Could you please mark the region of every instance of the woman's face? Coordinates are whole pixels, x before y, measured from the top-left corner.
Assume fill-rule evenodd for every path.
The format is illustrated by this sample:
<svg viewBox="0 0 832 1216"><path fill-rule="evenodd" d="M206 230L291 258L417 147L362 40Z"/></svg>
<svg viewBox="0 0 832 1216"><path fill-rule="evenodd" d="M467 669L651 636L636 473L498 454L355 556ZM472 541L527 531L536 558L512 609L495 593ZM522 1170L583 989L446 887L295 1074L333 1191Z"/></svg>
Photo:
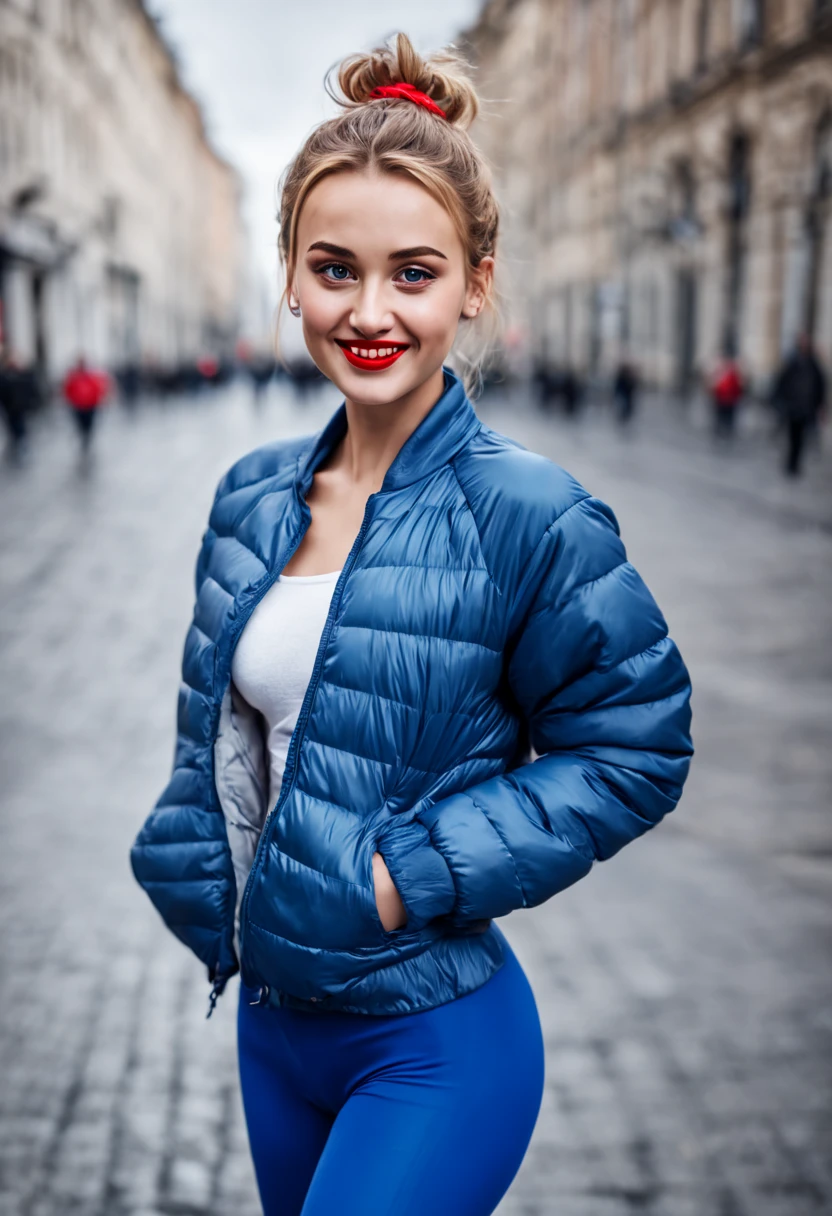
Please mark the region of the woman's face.
<svg viewBox="0 0 832 1216"><path fill-rule="evenodd" d="M353 402L374 405L396 402L425 386L442 387L442 365L452 346L461 316L473 317L482 309L493 262L489 257L476 272L470 272L462 242L447 211L420 185L404 175L346 172L326 177L311 190L298 217L297 262L290 295L300 307L306 344L318 368Z"/></svg>

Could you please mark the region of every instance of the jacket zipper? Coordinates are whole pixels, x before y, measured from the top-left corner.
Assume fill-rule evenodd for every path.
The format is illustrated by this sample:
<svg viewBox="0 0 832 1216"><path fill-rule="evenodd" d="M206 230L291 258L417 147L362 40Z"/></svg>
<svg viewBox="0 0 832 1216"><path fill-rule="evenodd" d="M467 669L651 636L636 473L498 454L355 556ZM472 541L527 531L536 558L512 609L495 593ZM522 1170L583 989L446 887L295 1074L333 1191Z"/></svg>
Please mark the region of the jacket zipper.
<svg viewBox="0 0 832 1216"><path fill-rule="evenodd" d="M264 855L268 834L293 787L296 775L296 758L308 720L322 670L324 656L345 583L362 545L369 521L371 505L378 494L371 494L367 500L360 530L345 562L335 587L317 651L312 673L289 745L279 798L274 808L268 813L261 832L252 866L246 884L240 908L240 965L242 969L246 931L247 912L253 886Z"/></svg>
<svg viewBox="0 0 832 1216"><path fill-rule="evenodd" d="M300 502L302 523L282 557L269 574L243 612L236 621L230 635L228 667L225 677L222 691L217 703L219 707L228 687L235 648L238 638L257 606L274 583L298 547L311 521L311 513L305 502ZM218 975L213 981L209 999L208 1019L213 1014L218 998L222 995L231 973ZM232 933L233 935L234 913L232 909Z"/></svg>

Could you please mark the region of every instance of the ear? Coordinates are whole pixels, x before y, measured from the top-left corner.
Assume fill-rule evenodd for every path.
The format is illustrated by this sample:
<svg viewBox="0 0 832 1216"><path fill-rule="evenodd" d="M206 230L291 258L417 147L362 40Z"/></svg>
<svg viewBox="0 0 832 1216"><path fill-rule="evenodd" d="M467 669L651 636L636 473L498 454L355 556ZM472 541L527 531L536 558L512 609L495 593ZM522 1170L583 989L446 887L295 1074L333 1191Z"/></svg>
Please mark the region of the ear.
<svg viewBox="0 0 832 1216"><path fill-rule="evenodd" d="M469 271L468 281L461 316L466 319L473 319L481 312L490 297L492 289L495 262L493 256L487 256L482 258L478 266Z"/></svg>
<svg viewBox="0 0 832 1216"><path fill-rule="evenodd" d="M299 298L297 278L297 266L287 266L287 279L286 302L292 312L296 314L299 307Z"/></svg>

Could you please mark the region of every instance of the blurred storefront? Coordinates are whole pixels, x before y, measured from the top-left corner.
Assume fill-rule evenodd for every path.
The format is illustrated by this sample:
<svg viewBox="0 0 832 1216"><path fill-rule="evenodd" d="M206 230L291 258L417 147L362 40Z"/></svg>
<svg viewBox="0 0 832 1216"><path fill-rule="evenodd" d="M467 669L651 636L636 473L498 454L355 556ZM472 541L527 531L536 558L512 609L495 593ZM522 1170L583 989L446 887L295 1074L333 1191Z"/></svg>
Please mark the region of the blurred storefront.
<svg viewBox="0 0 832 1216"><path fill-rule="evenodd" d="M832 354L832 0L491 0L465 38L487 106L473 133L493 163L504 213L504 293L510 320L525 334L527 357L604 375L626 351L655 385L684 389L724 351L734 350L760 390L799 330L809 330L826 359Z"/></svg>
<svg viewBox="0 0 832 1216"><path fill-rule="evenodd" d="M4 343L22 360L36 363L42 375L54 379L80 354L111 368L145 362L161 367L175 366L209 352L218 357L234 350L245 262L245 238L240 213L240 185L236 172L211 148L198 105L182 85L174 57L141 0L0 0L0 294Z"/></svg>

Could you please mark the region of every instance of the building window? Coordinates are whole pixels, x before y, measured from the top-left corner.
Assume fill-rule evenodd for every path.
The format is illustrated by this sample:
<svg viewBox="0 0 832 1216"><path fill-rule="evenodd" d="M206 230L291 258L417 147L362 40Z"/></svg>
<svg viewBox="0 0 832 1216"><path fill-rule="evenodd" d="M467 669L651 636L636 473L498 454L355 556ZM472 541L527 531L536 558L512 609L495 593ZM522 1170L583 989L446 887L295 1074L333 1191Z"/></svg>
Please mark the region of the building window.
<svg viewBox="0 0 832 1216"><path fill-rule="evenodd" d="M728 159L727 204L727 268L725 306L723 333L723 353L732 357L738 353L746 270L748 237L747 224L751 198L751 149L749 137L744 132L737 132L730 140Z"/></svg>
<svg viewBox="0 0 832 1216"><path fill-rule="evenodd" d="M808 250L806 262L808 269L808 279L805 289L802 311L803 329L814 337L817 324L821 292L822 272L829 233L830 198L832 194L832 112L826 112L816 127L814 154L814 179L812 196L809 202L805 218L805 228Z"/></svg>
<svg viewBox="0 0 832 1216"><path fill-rule="evenodd" d="M647 281L645 289L645 301L643 334L645 345L651 346L659 340L659 330L658 319L659 311L658 288L655 279L651 278Z"/></svg>
<svg viewBox="0 0 832 1216"><path fill-rule="evenodd" d="M764 15L764 0L738 0L738 41L741 50L749 49L759 44L763 37Z"/></svg>
<svg viewBox="0 0 832 1216"><path fill-rule="evenodd" d="M738 222L744 219L749 209L751 184L750 173L750 141L745 133L737 133L732 137L729 154L729 214L731 219Z"/></svg>
<svg viewBox="0 0 832 1216"><path fill-rule="evenodd" d="M698 69L703 70L707 65L709 46L710 22L710 0L700 0L697 22L696 41L696 60Z"/></svg>
<svg viewBox="0 0 832 1216"><path fill-rule="evenodd" d="M679 219L688 222L696 221L696 184L693 169L690 161L686 159L681 159L674 165L672 178L673 192L673 208L675 216Z"/></svg>
<svg viewBox="0 0 832 1216"><path fill-rule="evenodd" d="M697 218L697 185L692 163L686 158L682 158L672 163L670 175L669 208L666 220L665 234L675 241L686 243L701 235L701 227Z"/></svg>

